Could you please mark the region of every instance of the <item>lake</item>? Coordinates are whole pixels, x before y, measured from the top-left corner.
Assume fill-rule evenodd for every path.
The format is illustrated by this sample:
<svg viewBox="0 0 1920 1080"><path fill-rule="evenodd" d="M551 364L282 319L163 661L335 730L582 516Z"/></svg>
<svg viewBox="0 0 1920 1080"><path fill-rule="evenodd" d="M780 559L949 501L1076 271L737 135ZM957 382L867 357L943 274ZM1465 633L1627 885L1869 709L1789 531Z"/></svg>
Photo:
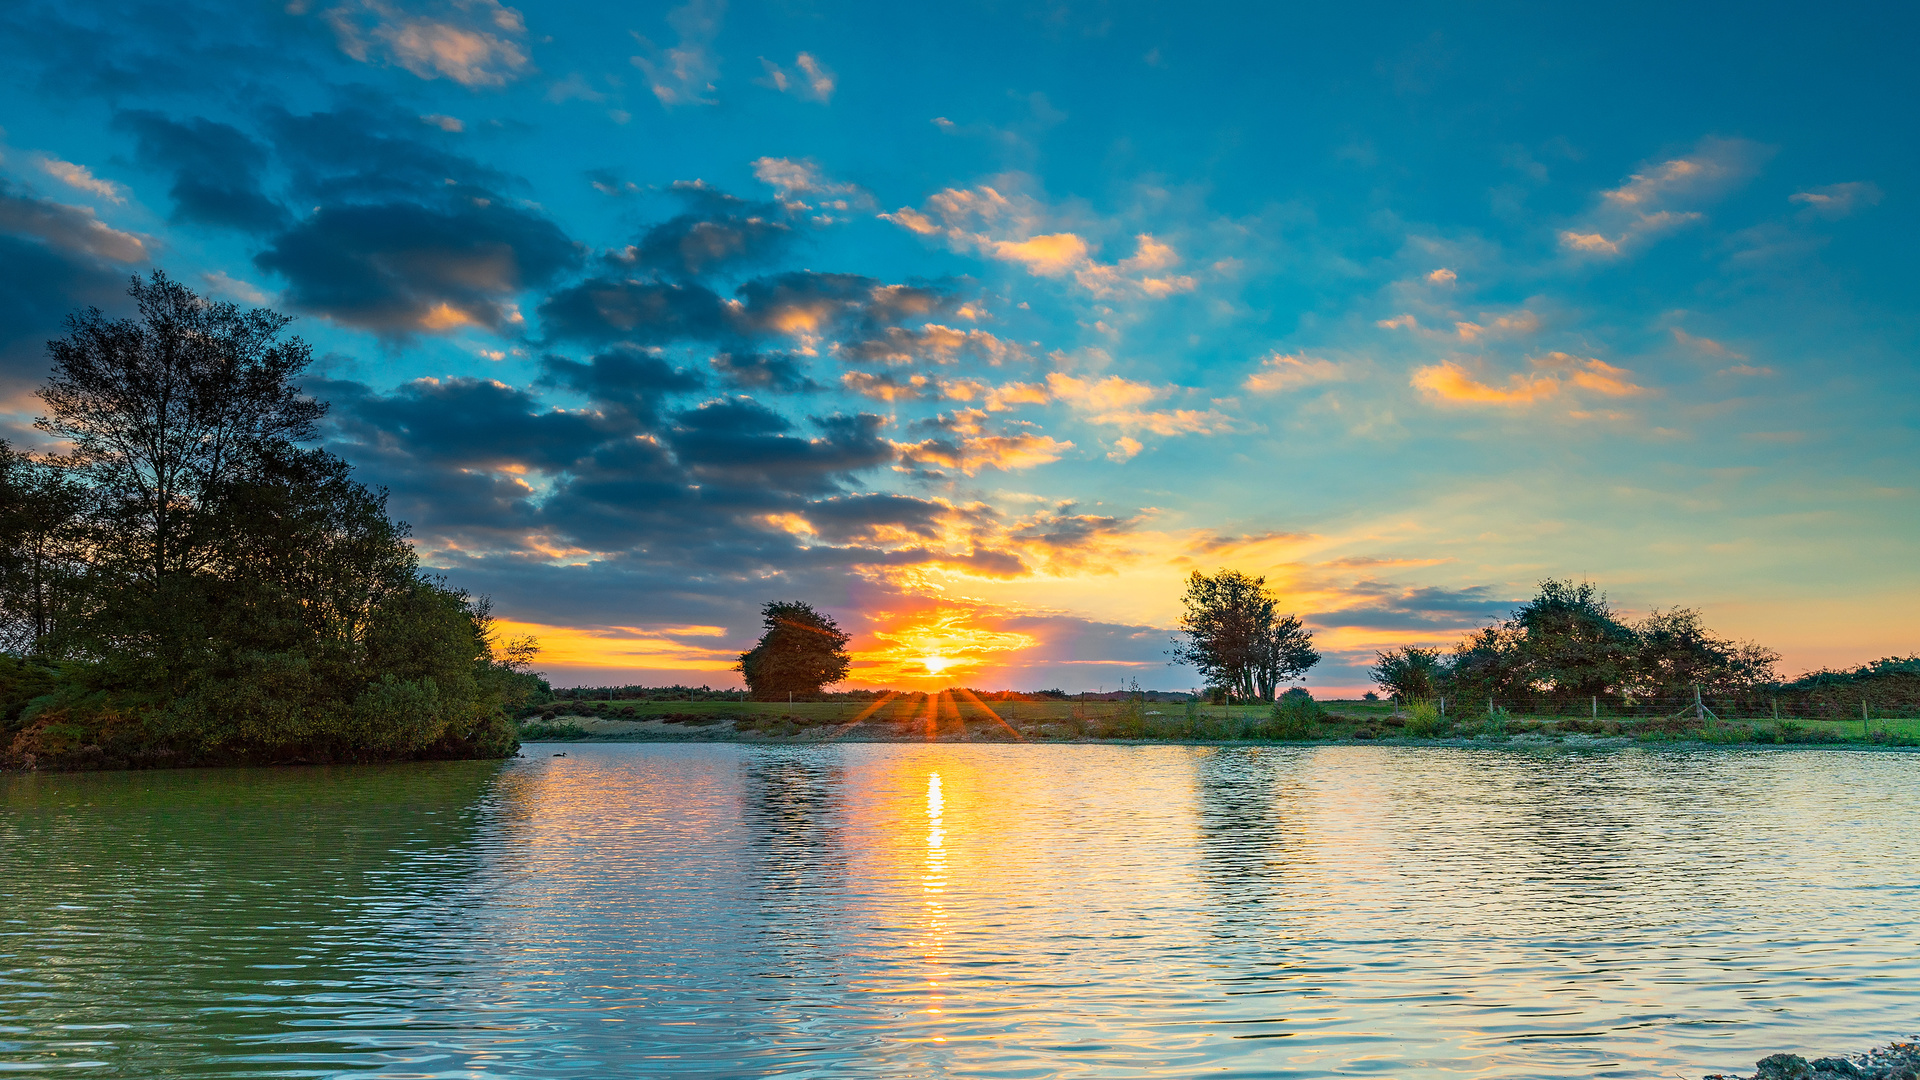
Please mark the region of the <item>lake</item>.
<svg viewBox="0 0 1920 1080"><path fill-rule="evenodd" d="M514 762L0 777L0 1072L136 1077L389 1075L399 1077L801 1076L1132 1077L1138 1076L1671 1077L1740 1069L1769 1052L1862 1050L1920 1028L1920 856L1914 843L1920 755L1826 750L1604 751L1324 746L1293 748L1085 745L905 745L533 744Z"/></svg>

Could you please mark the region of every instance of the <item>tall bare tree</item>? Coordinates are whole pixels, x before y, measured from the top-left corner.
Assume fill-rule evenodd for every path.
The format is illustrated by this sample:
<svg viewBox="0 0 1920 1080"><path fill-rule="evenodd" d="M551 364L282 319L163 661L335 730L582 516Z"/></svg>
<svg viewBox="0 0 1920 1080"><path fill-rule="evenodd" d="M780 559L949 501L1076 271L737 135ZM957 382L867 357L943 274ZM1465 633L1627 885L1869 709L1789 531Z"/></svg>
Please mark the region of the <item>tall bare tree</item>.
<svg viewBox="0 0 1920 1080"><path fill-rule="evenodd" d="M101 524L113 534L101 546L136 577L152 581L196 569L213 553L207 515L219 490L257 470L278 451L311 438L325 407L292 384L311 362L310 348L297 337L282 336L291 318L262 308L244 312L231 303L207 300L156 270L146 282L135 276L128 291L137 304L138 319L112 319L92 307L68 317L66 337L48 343L55 372L39 394L48 411L35 426L71 444L73 464L100 499Z"/></svg>

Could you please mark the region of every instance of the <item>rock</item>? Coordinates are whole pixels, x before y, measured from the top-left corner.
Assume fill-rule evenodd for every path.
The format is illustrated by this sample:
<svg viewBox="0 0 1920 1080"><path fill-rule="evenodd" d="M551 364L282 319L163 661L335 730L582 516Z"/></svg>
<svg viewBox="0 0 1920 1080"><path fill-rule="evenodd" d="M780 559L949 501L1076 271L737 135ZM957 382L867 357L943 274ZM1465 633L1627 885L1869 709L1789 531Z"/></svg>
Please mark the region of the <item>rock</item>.
<svg viewBox="0 0 1920 1080"><path fill-rule="evenodd" d="M1756 1065L1755 1080L1815 1080L1813 1068L1805 1058L1790 1054L1775 1054L1760 1060Z"/></svg>
<svg viewBox="0 0 1920 1080"><path fill-rule="evenodd" d="M1810 1066L1816 1073L1829 1074L1854 1080L1863 1080L1870 1075L1845 1058L1826 1057L1813 1061Z"/></svg>

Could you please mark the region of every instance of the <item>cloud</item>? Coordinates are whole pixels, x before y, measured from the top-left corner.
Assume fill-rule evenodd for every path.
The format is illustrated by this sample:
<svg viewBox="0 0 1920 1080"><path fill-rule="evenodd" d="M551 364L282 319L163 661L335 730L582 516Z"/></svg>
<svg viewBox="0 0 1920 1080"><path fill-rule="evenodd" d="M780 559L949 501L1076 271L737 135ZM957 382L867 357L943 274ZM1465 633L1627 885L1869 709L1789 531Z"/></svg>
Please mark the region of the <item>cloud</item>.
<svg viewBox="0 0 1920 1080"><path fill-rule="evenodd" d="M1704 220L1705 214L1698 209L1753 176L1772 151L1744 139L1703 138L1688 154L1644 167L1618 186L1599 193L1598 204L1583 222L1558 231L1561 249L1580 256L1606 258L1619 257L1675 229Z"/></svg>
<svg viewBox="0 0 1920 1080"><path fill-rule="evenodd" d="M1194 290L1198 282L1191 276L1171 272L1181 262L1173 247L1144 232L1135 236L1135 254L1115 264L1100 263L1093 255L1093 244L1074 231L1044 231L1045 214L1035 199L1025 196L1009 197L993 187L984 185L970 189L947 188L927 199L923 210L906 207L879 217L919 235L944 238L955 251L972 251L993 259L1022 266L1033 276L1071 279L1095 296L1109 299L1131 294L1159 298Z"/></svg>
<svg viewBox="0 0 1920 1080"><path fill-rule="evenodd" d="M799 98L828 104L836 87L836 75L809 53L800 51L795 61L796 73L791 75L779 65L764 58L760 59L766 74L761 83L783 93L792 93Z"/></svg>
<svg viewBox="0 0 1920 1080"><path fill-rule="evenodd" d="M424 122L441 130L448 133L462 133L465 129L464 123L458 118L442 114L424 114L419 118Z"/></svg>
<svg viewBox="0 0 1920 1080"><path fill-rule="evenodd" d="M394 63L423 79L447 78L469 88L500 87L532 70L524 19L519 11L492 0L450 0L409 8L382 0L350 0L323 13L342 51L357 61Z"/></svg>
<svg viewBox="0 0 1920 1080"><path fill-rule="evenodd" d="M1789 201L1804 206L1809 214L1830 219L1846 217L1859 208L1877 205L1883 199L1879 186L1869 182L1849 182L1802 191L1789 196Z"/></svg>
<svg viewBox="0 0 1920 1080"><path fill-rule="evenodd" d="M1426 275L1426 280L1431 284L1439 286L1451 286L1457 283L1458 277L1455 271L1444 267L1435 270Z"/></svg>
<svg viewBox="0 0 1920 1080"><path fill-rule="evenodd" d="M543 373L540 385L564 388L584 396L602 410L616 410L629 422L644 430L655 427L666 398L703 389L707 382L699 372L671 366L657 354L631 349L615 349L596 355L584 364L559 356L547 356L540 362Z"/></svg>
<svg viewBox="0 0 1920 1080"><path fill-rule="evenodd" d="M1453 404L1480 404L1516 407L1531 405L1560 395L1569 385L1611 397L1641 396L1652 392L1633 382L1632 372L1594 358L1584 358L1558 351L1531 358L1531 362L1542 374L1510 373L1504 386L1483 382L1454 360L1416 369L1410 383L1438 402Z"/></svg>
<svg viewBox="0 0 1920 1080"><path fill-rule="evenodd" d="M951 364L963 356L970 356L996 366L1009 360L1025 358L1026 352L1019 346L980 329L959 329L936 323L927 323L918 328L888 327L874 336L839 343L835 348L836 355L846 362L903 365L916 363Z"/></svg>
<svg viewBox="0 0 1920 1080"><path fill-rule="evenodd" d="M807 374L804 358L788 353L769 353L720 351L710 358L710 366L728 384L737 388L766 390L789 393L814 392L825 389Z"/></svg>
<svg viewBox="0 0 1920 1080"><path fill-rule="evenodd" d="M282 226L289 219L288 211L263 191L262 177L268 163L268 149L232 126L196 117L182 123L151 111L123 110L115 114L114 126L135 134L137 158L149 167L174 171L174 180L169 194L175 204L172 220L233 228L249 232L266 232Z"/></svg>
<svg viewBox="0 0 1920 1080"><path fill-rule="evenodd" d="M827 492L856 472L895 461L896 447L878 434L887 421L873 414L837 415L810 419L821 435L807 439L788 434L793 423L747 397L717 399L678 414L666 441L676 456L696 477L718 479L733 485L764 484L785 491Z"/></svg>
<svg viewBox="0 0 1920 1080"><path fill-rule="evenodd" d="M1678 344L1692 349L1704 355L1719 359L1742 360L1747 359L1745 355L1733 351L1718 341L1689 334L1681 328L1673 327L1670 332Z"/></svg>
<svg viewBox="0 0 1920 1080"><path fill-rule="evenodd" d="M833 213L872 209L872 196L856 184L835 181L825 175L818 164L808 159L761 157L751 163L756 179L776 189L778 202L791 213L820 211L814 220L821 225L845 218L834 218Z"/></svg>
<svg viewBox="0 0 1920 1080"><path fill-rule="evenodd" d="M1156 387L1114 376L1097 379L1076 377L1054 371L1047 376L1047 388L1055 399L1074 406L1085 420L1091 423L1152 432L1164 436L1217 433L1231 428L1232 420L1216 410L1151 410L1140 407L1172 392L1173 387Z"/></svg>
<svg viewBox="0 0 1920 1080"><path fill-rule="evenodd" d="M1130 437L1123 436L1115 440L1113 448L1106 456L1108 460L1123 463L1138 455L1144 448L1142 443Z"/></svg>
<svg viewBox="0 0 1920 1080"><path fill-rule="evenodd" d="M677 277L692 278L739 266L770 261L790 247L794 232L791 226L768 215L775 209L770 204L754 204L735 199L711 200L709 206L695 212L680 215L649 228L639 241L616 254L612 261L626 268Z"/></svg>
<svg viewBox="0 0 1920 1080"><path fill-rule="evenodd" d="M1439 401L1450 403L1525 406L1553 396L1561 390L1558 380L1550 376L1513 373L1504 387L1493 386L1475 379L1466 369L1451 360L1417 369L1412 376L1412 385Z"/></svg>
<svg viewBox="0 0 1920 1080"><path fill-rule="evenodd" d="M346 324L390 335L445 331L466 325L499 331L517 327L521 319L511 299L525 289L541 287L581 260L580 248L542 215L476 195L455 196L436 207L411 202L323 207L278 236L253 260L258 267L286 278L288 305Z"/></svg>
<svg viewBox="0 0 1920 1080"><path fill-rule="evenodd" d="M42 157L36 162L42 171L73 188L89 193L118 205L126 202L125 188L115 182L95 177L87 167L51 157Z"/></svg>
<svg viewBox="0 0 1920 1080"><path fill-rule="evenodd" d="M268 293L250 283L233 277L223 271L206 272L201 275L202 281L209 291L244 303L260 306L268 305L272 299Z"/></svg>
<svg viewBox="0 0 1920 1080"><path fill-rule="evenodd" d="M625 341L646 345L662 344L681 339L718 340L734 328L734 309L706 286L598 277L556 291L542 302L537 312L546 333L551 337L598 342Z"/></svg>
<svg viewBox="0 0 1920 1080"><path fill-rule="evenodd" d="M1249 375L1242 384L1245 390L1260 393L1271 393L1344 378L1344 373L1340 365L1324 359L1310 357L1304 353L1282 354L1276 350L1262 359L1259 369Z"/></svg>
<svg viewBox="0 0 1920 1080"><path fill-rule="evenodd" d="M719 61L710 49L718 34L726 6L724 0L692 0L686 4L667 12L666 21L678 35L678 42L670 48L660 48L638 33L634 35L644 53L630 58L632 64L643 72L655 97L666 107L688 104L712 105L718 103L712 95L719 72Z"/></svg>
<svg viewBox="0 0 1920 1080"><path fill-rule="evenodd" d="M135 234L114 229L99 220L91 208L63 204L28 194L0 179L0 233L33 238L67 255L126 265L150 262L152 253L146 240Z"/></svg>
<svg viewBox="0 0 1920 1080"><path fill-rule="evenodd" d="M953 438L933 438L910 444L894 444L902 460L908 463L950 468L971 477L986 467L1006 472L1022 470L1057 461L1074 444L1030 432L1016 432L1005 434L986 434Z"/></svg>

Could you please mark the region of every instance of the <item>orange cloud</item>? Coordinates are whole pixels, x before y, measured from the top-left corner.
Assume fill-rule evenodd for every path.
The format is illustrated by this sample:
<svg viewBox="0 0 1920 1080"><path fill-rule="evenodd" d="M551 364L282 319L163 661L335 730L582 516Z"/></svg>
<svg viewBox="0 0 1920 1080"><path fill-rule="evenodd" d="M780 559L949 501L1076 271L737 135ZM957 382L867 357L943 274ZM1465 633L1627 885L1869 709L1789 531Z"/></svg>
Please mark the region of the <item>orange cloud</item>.
<svg viewBox="0 0 1920 1080"><path fill-rule="evenodd" d="M911 444L893 443L904 460L913 463L955 469L970 477L983 468L1016 471L1054 462L1073 447L1073 443L1025 432L1011 434L970 436L956 441L933 439Z"/></svg>
<svg viewBox="0 0 1920 1080"><path fill-rule="evenodd" d="M702 626L665 627L656 629L618 626L594 627L567 627L496 618L493 627L502 639L531 635L541 644L537 663L569 667L629 668L658 668L725 672L738 660L738 651L689 644L675 639L680 636L713 637L724 636L725 628Z"/></svg>
<svg viewBox="0 0 1920 1080"><path fill-rule="evenodd" d="M1412 385L1442 402L1523 406L1554 396L1560 389L1559 381L1551 376L1516 373L1510 376L1505 387L1492 386L1477 380L1461 366L1451 361L1418 369L1411 378Z"/></svg>

